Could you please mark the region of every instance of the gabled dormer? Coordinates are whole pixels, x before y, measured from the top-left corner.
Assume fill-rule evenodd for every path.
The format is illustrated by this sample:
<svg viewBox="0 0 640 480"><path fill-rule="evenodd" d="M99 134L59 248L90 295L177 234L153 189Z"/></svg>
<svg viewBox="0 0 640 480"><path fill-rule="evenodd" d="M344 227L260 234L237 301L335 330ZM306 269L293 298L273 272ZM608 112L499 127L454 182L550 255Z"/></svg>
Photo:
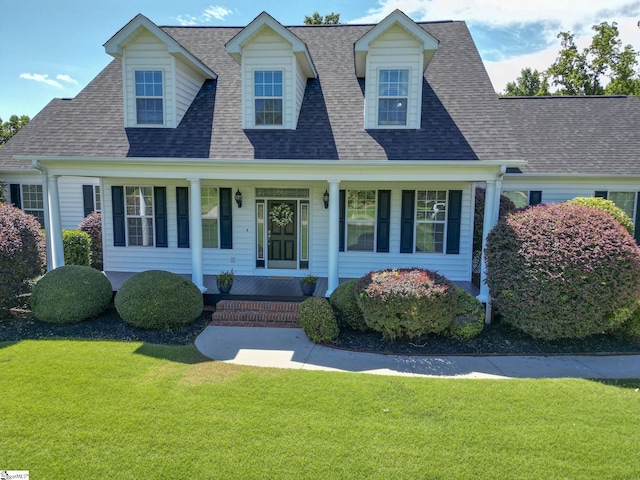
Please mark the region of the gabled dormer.
<svg viewBox="0 0 640 480"><path fill-rule="evenodd" d="M399 10L395 10L355 43L355 64L357 78L365 78L365 129L391 128L419 129L421 124L422 92L423 73L438 47L438 41Z"/></svg>
<svg viewBox="0 0 640 480"><path fill-rule="evenodd" d="M242 125L244 129L262 128L295 129L308 79L317 77L316 71L305 43L264 11L246 27L227 43L226 50L241 65L242 89Z"/></svg>
<svg viewBox="0 0 640 480"><path fill-rule="evenodd" d="M206 79L216 79L216 74L169 35L147 18L139 14L109 40L104 45L106 52L122 61L124 117L125 127L164 127L175 128L180 122Z"/></svg>

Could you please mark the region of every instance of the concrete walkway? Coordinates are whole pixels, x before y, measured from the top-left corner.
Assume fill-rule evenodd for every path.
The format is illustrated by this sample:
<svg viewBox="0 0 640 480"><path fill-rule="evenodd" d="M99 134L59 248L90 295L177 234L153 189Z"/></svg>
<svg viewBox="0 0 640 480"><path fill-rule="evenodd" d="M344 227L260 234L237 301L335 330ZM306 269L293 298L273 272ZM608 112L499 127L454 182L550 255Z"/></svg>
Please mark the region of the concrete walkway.
<svg viewBox="0 0 640 480"><path fill-rule="evenodd" d="M196 349L209 358L236 364L253 366L367 373L385 375L490 379L525 378L560 378L615 379L640 379L640 355L608 356L416 356L388 355L352 352L334 349L312 343L300 328L290 328L225 327L209 326L195 340Z"/></svg>

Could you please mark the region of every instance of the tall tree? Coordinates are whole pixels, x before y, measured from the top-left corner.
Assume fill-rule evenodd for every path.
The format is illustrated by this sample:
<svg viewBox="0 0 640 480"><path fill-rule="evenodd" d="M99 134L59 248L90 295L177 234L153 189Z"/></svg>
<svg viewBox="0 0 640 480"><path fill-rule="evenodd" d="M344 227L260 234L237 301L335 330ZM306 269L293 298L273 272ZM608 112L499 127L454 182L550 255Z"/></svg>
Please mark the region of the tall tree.
<svg viewBox="0 0 640 480"><path fill-rule="evenodd" d="M307 25L335 24L339 24L340 14L332 12L324 16L320 15L318 11L314 11L312 15L305 15L304 19L304 23Z"/></svg>
<svg viewBox="0 0 640 480"><path fill-rule="evenodd" d="M3 122L0 117L0 147L5 143L23 127L30 121L30 117L26 115L19 116L17 115L11 115L9 121Z"/></svg>
<svg viewBox="0 0 640 480"><path fill-rule="evenodd" d="M508 82L503 96L545 96L550 95L549 88L549 84L545 76L537 70L533 70L530 68L523 68L520 75L515 82Z"/></svg>

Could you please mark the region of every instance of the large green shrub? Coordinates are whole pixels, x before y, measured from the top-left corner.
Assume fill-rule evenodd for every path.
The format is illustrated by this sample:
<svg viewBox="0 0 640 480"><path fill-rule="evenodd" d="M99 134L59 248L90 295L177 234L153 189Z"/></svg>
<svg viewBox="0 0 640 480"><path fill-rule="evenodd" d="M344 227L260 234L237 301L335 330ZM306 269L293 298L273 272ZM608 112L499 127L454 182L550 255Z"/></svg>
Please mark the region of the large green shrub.
<svg viewBox="0 0 640 480"><path fill-rule="evenodd" d="M71 265L65 265L49 272L37 281L33 289L31 300L31 306L34 316L38 319L45 322L60 324L76 323L100 314L108 307L112 297L112 285L105 275L87 266Z"/></svg>
<svg viewBox="0 0 640 480"><path fill-rule="evenodd" d="M42 234L40 225L34 217L9 204L0 204L0 318L9 315L9 310L17 305L19 295L27 292L29 283L44 272L45 264L45 244Z"/></svg>
<svg viewBox="0 0 640 480"><path fill-rule="evenodd" d="M339 314L341 323L355 330L366 331L368 328L365 322L360 308L357 303L355 290L359 279L353 279L342 283L334 290L330 296L329 301L331 305Z"/></svg>
<svg viewBox="0 0 640 480"><path fill-rule="evenodd" d="M610 200L598 197L577 197L567 202L599 209L608 213L614 217L632 236L634 232L633 222L627 214L612 201Z"/></svg>
<svg viewBox="0 0 640 480"><path fill-rule="evenodd" d="M119 289L115 298L115 306L121 318L127 323L133 326L146 329L168 329L189 324L201 315L204 306L202 293L192 282L179 275L165 271L151 270L132 275Z"/></svg>
<svg viewBox="0 0 640 480"><path fill-rule="evenodd" d="M86 233L78 230L64 229L62 232L64 256L64 261L65 265L70 265L91 266L91 241L89 235Z"/></svg>
<svg viewBox="0 0 640 480"><path fill-rule="evenodd" d="M455 313L452 323L445 332L447 336L459 339L470 339L480 334L484 330L485 310L484 305L472 295L460 287L456 287L457 293L457 301Z"/></svg>
<svg viewBox="0 0 640 480"><path fill-rule="evenodd" d="M339 329L331 306L326 298L315 297L311 297L302 302L299 307L299 321L302 328L306 335L315 343L332 341L336 339L339 333Z"/></svg>
<svg viewBox="0 0 640 480"><path fill-rule="evenodd" d="M383 334L386 339L415 338L430 333L439 333L445 330L452 322L455 310L457 292L450 281L438 273L423 269L413 268L411 269L385 270L372 272L359 279L357 287L357 301L368 327Z"/></svg>
<svg viewBox="0 0 640 480"><path fill-rule="evenodd" d="M501 315L504 321L535 337L551 340L562 338L581 338L591 334L610 331L621 325L629 316L640 296L640 250L631 236L612 216L602 211L571 203L540 205L509 215L498 223L489 236L486 250L487 266L487 280L496 309Z"/></svg>
<svg viewBox="0 0 640 480"><path fill-rule="evenodd" d="M77 229L88 234L91 240L91 267L92 267L98 270L103 270L103 257L102 234L102 227L101 214L96 212L92 212L81 221Z"/></svg>

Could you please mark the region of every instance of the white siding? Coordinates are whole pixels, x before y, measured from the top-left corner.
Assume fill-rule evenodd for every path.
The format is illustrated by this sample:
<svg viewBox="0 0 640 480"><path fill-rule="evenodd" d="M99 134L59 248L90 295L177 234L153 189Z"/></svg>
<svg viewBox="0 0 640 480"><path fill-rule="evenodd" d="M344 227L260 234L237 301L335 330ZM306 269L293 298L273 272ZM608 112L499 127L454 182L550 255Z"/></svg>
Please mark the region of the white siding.
<svg viewBox="0 0 640 480"><path fill-rule="evenodd" d="M84 218L83 185L99 185L99 179L94 178L74 177L65 177L58 178L58 186L61 220L63 229L77 229L79 224Z"/></svg>
<svg viewBox="0 0 640 480"><path fill-rule="evenodd" d="M205 80L204 76L200 74L188 64L179 60L176 64L176 125L178 125L195 98Z"/></svg>
<svg viewBox="0 0 640 480"><path fill-rule="evenodd" d="M371 129L376 128L411 128L416 129L420 128L422 99L423 61L423 45L397 24L391 27L370 45L367 57L365 88L365 128ZM388 126L378 127L378 85L380 69L409 69L409 95L406 127L392 127Z"/></svg>
<svg viewBox="0 0 640 480"><path fill-rule="evenodd" d="M295 124L297 125L298 120L300 111L302 104L307 82L307 78L303 71L301 66L296 61L294 56L294 61L296 64L296 94L295 117Z"/></svg>

